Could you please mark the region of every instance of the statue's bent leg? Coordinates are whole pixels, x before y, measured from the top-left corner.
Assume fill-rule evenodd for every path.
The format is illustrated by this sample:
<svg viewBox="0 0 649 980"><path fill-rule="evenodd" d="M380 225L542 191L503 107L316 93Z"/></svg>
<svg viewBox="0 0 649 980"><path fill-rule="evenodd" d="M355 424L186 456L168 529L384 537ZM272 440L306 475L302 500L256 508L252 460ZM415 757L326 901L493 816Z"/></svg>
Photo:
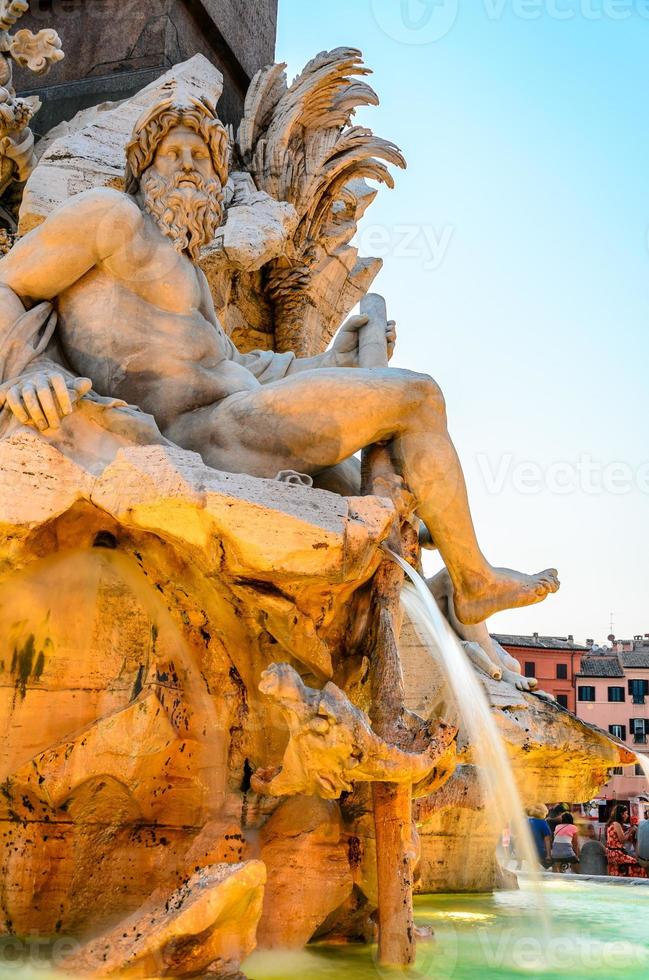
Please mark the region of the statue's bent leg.
<svg viewBox="0 0 649 980"><path fill-rule="evenodd" d="M183 446L200 452L209 466L271 478L284 468L314 474L337 464L373 442L390 440L395 461L407 484L418 500L418 512L438 547L451 576L455 590L455 610L461 622L479 623L498 610L537 603L559 587L554 569L532 577L506 569L494 569L480 552L472 520L461 466L447 429L444 399L436 383L427 376L397 369L339 369L331 368L300 373L250 391L230 395L216 406L200 409L178 420L165 434Z"/></svg>

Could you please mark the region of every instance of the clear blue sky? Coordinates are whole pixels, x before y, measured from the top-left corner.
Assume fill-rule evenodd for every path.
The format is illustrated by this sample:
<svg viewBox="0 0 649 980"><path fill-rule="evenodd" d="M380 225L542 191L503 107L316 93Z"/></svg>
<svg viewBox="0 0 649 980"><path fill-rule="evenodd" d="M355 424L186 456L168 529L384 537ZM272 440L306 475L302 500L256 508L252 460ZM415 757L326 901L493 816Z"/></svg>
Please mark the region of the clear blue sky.
<svg viewBox="0 0 649 980"><path fill-rule="evenodd" d="M343 45L362 48L382 105L356 117L401 147L410 165L393 191L383 190L365 218L358 238L364 254L382 254L386 263L376 282L401 330L394 364L432 373L446 394L450 428L464 465L475 520L483 549L492 562L531 571L556 564L563 583L561 592L538 607L500 614L491 621L492 630L606 638L611 611L617 636L649 632L649 146L649 1L637 0L331 0L325 3L280 0L277 58L286 61L292 78L317 51Z"/></svg>

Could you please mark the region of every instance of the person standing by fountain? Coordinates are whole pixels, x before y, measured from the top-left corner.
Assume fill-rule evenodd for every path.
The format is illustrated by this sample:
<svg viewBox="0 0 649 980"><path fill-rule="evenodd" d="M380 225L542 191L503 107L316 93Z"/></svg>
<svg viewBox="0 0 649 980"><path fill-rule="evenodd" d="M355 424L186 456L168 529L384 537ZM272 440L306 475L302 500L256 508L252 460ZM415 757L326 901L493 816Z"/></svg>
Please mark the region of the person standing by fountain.
<svg viewBox="0 0 649 980"><path fill-rule="evenodd" d="M570 806L566 803L559 803L552 807L547 821L553 836L557 826L561 823L561 819L564 813L570 812Z"/></svg>
<svg viewBox="0 0 649 980"><path fill-rule="evenodd" d="M606 827L606 853L608 865L608 875L616 877L629 877L648 878L647 870L649 863L626 852L624 848L627 843L631 841L635 833L635 828L631 827L626 831L623 825L629 821L629 808L624 805L619 805L614 808L609 816Z"/></svg>
<svg viewBox="0 0 649 980"><path fill-rule="evenodd" d="M636 852L639 858L646 860L649 860L649 819L639 820L636 832Z"/></svg>
<svg viewBox="0 0 649 980"><path fill-rule="evenodd" d="M562 871L565 865L577 865L579 861L579 848L578 831L571 813L565 811L555 829L551 855L553 863L553 871L558 873Z"/></svg>
<svg viewBox="0 0 649 980"><path fill-rule="evenodd" d="M552 836L552 832L546 819L548 812L547 807L542 803L530 805L527 809L528 821L540 864L544 867L549 867L552 862L551 854Z"/></svg>

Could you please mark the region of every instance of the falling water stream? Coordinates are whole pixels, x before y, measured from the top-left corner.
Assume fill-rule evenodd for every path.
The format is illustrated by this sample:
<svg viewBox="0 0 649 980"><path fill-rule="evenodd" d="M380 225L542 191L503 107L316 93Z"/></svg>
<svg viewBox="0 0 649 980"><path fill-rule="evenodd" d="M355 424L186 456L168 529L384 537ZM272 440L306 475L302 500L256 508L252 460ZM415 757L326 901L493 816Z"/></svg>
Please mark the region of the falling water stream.
<svg viewBox="0 0 649 980"><path fill-rule="evenodd" d="M461 644L442 615L423 578L399 556L390 551L391 556L403 568L410 581L404 585L401 600L413 626L433 657L439 658L446 682L456 702L460 717L466 729L472 753L484 794L499 830L509 826L514 839L518 857L526 863L544 924L548 929L549 923L540 879L538 857L518 791L509 759L484 690Z"/></svg>

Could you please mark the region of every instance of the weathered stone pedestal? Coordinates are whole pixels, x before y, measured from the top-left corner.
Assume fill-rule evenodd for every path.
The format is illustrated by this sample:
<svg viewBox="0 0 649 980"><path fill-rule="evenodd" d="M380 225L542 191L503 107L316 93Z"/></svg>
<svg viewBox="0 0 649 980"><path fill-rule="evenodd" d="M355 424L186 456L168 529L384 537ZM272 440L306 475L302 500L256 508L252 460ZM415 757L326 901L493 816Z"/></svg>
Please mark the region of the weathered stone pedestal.
<svg viewBox="0 0 649 980"><path fill-rule="evenodd" d="M209 471L195 455L166 447L128 448L86 469L26 428L0 444L0 640L0 726L3 745L0 808L1 913L3 931L81 936L106 929L137 911L155 890L169 894L201 868L260 857L271 871L269 894L289 890L291 938L286 932L288 906L268 902L259 935L276 942L278 908L284 908L282 940L301 946L353 889L352 875L337 804L306 803L323 811L313 822L298 797L286 806L250 791L250 772L280 763L288 736L282 719L257 689L262 670L277 659L291 663L316 684L333 675L331 652L339 648L350 592L367 580L378 563L377 548L392 519L391 507L375 498L347 500L325 492ZM302 895L286 879L296 834L303 833L313 856L313 888ZM259 899L251 923L233 908L230 929L255 928L262 907ZM333 847L341 873L322 878L322 860L329 866ZM318 833L325 849L319 859Z"/></svg>

